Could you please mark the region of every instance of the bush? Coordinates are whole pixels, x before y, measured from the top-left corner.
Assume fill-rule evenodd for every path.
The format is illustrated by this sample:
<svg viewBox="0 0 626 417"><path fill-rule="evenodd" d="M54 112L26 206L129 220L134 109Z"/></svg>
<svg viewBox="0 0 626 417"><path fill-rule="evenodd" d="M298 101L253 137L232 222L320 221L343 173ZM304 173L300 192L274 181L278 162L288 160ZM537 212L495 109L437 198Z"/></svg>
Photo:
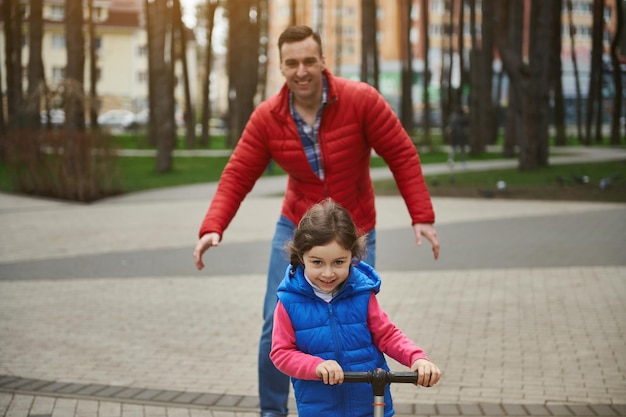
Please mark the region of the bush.
<svg viewBox="0 0 626 417"><path fill-rule="evenodd" d="M115 150L109 145L111 141L109 137L87 132L75 132L63 129L59 130L25 130L9 131L4 142L7 167L7 171L13 183L15 192L20 193L83 202L89 202L120 193L119 176L115 169Z"/></svg>

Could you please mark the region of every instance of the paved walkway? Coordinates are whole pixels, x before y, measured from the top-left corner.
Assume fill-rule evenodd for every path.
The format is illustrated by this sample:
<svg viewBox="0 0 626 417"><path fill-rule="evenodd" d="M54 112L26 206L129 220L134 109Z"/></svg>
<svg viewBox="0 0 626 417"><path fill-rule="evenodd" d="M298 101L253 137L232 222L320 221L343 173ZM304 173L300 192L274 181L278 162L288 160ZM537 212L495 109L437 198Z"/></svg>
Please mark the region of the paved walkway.
<svg viewBox="0 0 626 417"><path fill-rule="evenodd" d="M214 183L126 195L87 205L0 194L0 417L256 416L257 407L256 354L269 241L281 202L278 195L285 179L273 178L261 181L243 205L220 246L206 253L207 270L195 271L191 257L197 230L213 191ZM384 281L380 301L397 325L422 346L445 373L438 387L427 389L398 384L393 386L397 415L560 416L626 416L626 204L611 204L436 198L437 228L443 243L440 261L432 261L429 247L415 248L403 202L397 197L378 197L378 266ZM624 151L583 150L582 159L624 159ZM512 162L468 163L467 170L496 168ZM426 172L443 172L447 166L428 165ZM576 159L576 155L551 159L553 164ZM375 170L374 177L389 176L385 170Z"/></svg>

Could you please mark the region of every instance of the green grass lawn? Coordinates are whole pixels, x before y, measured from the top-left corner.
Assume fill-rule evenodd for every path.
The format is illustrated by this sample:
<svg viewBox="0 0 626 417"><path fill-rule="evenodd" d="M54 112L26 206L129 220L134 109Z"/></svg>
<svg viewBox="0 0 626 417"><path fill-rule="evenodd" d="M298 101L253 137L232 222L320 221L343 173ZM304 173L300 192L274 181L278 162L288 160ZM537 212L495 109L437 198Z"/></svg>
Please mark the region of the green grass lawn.
<svg viewBox="0 0 626 417"><path fill-rule="evenodd" d="M496 198L506 198L555 200L626 202L626 161L615 162L554 165L530 172L521 172L516 169L508 169L478 172L464 172L459 168L452 174L428 175L426 179L431 195L447 197ZM398 193L394 180L375 181L376 193L380 195L394 195ZM506 188L502 190L497 187L499 182L506 184ZM601 188L601 181L610 179L608 184Z"/></svg>
<svg viewBox="0 0 626 417"><path fill-rule="evenodd" d="M479 172L465 172L457 168L453 176L449 174L427 176L426 181L433 196L513 198L544 199L554 199L626 202L626 161L606 163L590 163L570 165L554 165L536 171L523 173L515 169ZM229 157L174 157L172 172L156 173L154 157L117 157L114 161L114 172L117 178L121 192L132 192L174 186L218 181ZM447 155L444 151L420 152L421 164L446 163ZM0 163L0 191L13 192L13 186L7 167ZM376 193L381 195L397 194L397 189L393 180L375 182ZM469 160L503 158L499 153L486 153L478 157L469 157ZM263 175L280 175L284 174L280 167L275 166ZM386 165L380 157L373 157L371 167L381 167ZM613 177L611 184L602 190L599 185L602 178ZM499 181L504 181L507 186L506 191L498 190L496 185ZM576 178L588 177L588 184L577 183Z"/></svg>

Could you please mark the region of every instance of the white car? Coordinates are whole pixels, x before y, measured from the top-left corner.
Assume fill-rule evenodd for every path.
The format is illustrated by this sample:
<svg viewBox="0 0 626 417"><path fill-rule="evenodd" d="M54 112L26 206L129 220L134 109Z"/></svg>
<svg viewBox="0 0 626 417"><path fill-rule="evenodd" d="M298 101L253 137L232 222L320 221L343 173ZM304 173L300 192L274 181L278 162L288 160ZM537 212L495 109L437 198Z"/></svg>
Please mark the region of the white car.
<svg viewBox="0 0 626 417"><path fill-rule="evenodd" d="M127 110L123 110L110 110L105 112L98 116L98 124L100 127L115 130L125 130L131 127L135 120L135 114L132 112Z"/></svg>

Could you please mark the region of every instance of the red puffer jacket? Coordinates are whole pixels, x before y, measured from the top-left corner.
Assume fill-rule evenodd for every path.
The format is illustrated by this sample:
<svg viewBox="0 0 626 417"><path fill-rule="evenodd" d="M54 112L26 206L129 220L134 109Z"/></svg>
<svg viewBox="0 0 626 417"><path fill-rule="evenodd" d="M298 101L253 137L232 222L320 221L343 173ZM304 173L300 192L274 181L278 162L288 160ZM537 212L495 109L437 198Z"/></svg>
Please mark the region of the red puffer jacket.
<svg viewBox="0 0 626 417"><path fill-rule="evenodd" d="M308 208L328 196L343 206L351 213L356 224L362 231L369 231L375 226L376 218L374 195L369 168L372 149L387 162L408 208L412 223L434 223L434 215L429 194L422 174L419 157L411 141L387 102L376 90L367 84L334 77L325 69L328 85L328 102L323 112L318 136L325 178L321 181L310 167L294 122L289 110L287 85L279 93L259 105L253 113L222 175L216 192L200 229L200 236L210 232L223 233L235 215L241 203L272 159L289 175L287 187L281 213L296 224Z"/></svg>

